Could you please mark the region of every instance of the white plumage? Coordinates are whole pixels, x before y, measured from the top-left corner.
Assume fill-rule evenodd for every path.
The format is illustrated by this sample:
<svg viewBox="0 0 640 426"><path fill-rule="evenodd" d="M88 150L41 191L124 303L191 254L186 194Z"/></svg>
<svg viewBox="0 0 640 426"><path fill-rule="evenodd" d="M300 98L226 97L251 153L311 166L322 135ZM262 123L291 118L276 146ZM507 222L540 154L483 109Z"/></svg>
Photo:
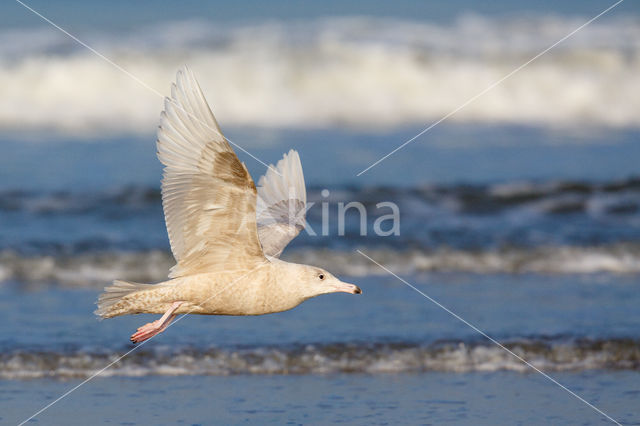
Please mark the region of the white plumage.
<svg viewBox="0 0 640 426"><path fill-rule="evenodd" d="M178 74L161 116L157 142L158 158L165 167L162 182L162 198L166 224L172 251L177 262L170 272L168 281L154 285L133 283L117 280L99 298L96 314L103 318L139 313L164 313L162 318L140 328L131 338L134 342L143 341L163 331L178 313L190 313L221 315L258 315L291 309L310 297L332 292L360 293L360 289L352 284L344 283L320 268L284 262L278 259L284 248L305 227L306 193L300 157L296 151L291 150L261 178L257 189L245 165L241 163L221 131L192 71L185 66Z"/></svg>
<svg viewBox="0 0 640 426"><path fill-rule="evenodd" d="M298 153L291 149L278 163L276 167L270 166L265 175L260 178L258 186L257 215L258 231L264 254L271 257L279 257L281 253L289 242L298 235L305 226L306 202L306 191L301 163Z"/></svg>

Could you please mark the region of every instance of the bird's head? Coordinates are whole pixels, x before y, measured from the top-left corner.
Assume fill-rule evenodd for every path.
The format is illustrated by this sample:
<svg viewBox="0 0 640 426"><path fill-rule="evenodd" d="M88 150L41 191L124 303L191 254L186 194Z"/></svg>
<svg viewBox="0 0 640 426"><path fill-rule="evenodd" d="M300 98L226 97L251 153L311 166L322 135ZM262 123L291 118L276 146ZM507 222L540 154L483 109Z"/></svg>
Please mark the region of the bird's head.
<svg viewBox="0 0 640 426"><path fill-rule="evenodd" d="M320 295L330 293L343 292L351 294L361 294L362 292L358 286L341 281L333 275L325 270L317 267L306 265L295 265L294 270L295 280L298 284L298 288L303 298L306 299Z"/></svg>

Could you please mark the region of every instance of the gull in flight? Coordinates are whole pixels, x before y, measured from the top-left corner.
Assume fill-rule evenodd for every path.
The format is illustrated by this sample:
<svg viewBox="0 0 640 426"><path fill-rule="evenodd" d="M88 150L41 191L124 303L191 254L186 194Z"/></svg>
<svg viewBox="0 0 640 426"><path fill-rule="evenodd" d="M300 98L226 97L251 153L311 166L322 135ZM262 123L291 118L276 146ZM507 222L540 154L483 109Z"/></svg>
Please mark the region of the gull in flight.
<svg viewBox="0 0 640 426"><path fill-rule="evenodd" d="M162 183L162 200L166 224L172 251L177 263L170 269L169 280L156 284L144 284L117 280L100 295L95 313L102 318L141 313L163 314L161 318L139 328L131 337L132 343L142 342L164 331L177 315L190 313L208 315L260 315L290 310L309 298L324 294L338 292L360 294L361 290L355 285L343 282L321 268L282 261L279 257L285 247L305 227L306 191L299 155L292 149L260 179L257 189L246 167L238 158L221 131L191 70L185 67L177 73L176 83L171 86L171 98L166 99L158 131L157 148L159 160L165 165Z"/></svg>

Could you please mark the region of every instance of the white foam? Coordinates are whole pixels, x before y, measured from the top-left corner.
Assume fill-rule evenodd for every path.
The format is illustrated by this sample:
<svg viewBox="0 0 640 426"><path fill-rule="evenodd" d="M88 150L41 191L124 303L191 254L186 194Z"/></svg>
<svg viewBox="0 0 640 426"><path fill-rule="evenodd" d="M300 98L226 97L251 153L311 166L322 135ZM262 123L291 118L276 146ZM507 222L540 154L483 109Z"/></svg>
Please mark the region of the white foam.
<svg viewBox="0 0 640 426"><path fill-rule="evenodd" d="M422 250L362 249L369 255L397 273L404 274L427 272L456 272L480 274L512 274L533 273L554 275L559 274L591 274L600 273L623 274L640 274L640 246L630 243L599 246L573 247L569 246L554 246L531 248L516 248L500 250L471 251L444 249L432 251ZM155 282L166 280L168 271L174 262L170 253L156 250L145 252L115 252L83 254L72 256L22 256L10 251L0 251L0 282L15 281L23 283L53 283L74 287L101 287L118 277L140 282ZM386 275L385 271L373 264L355 251L347 251L307 248L285 253L284 259L298 263L312 264L329 269L338 275L359 276Z"/></svg>
<svg viewBox="0 0 640 426"><path fill-rule="evenodd" d="M370 256L397 273L442 272L457 272L483 274L495 274L508 273L512 274L533 273L554 275L559 274L591 274L595 273L636 274L640 273L640 248L633 244L615 244L604 246L552 246L532 248L515 248L499 250L484 250L474 251L443 249L431 251L425 250L415 250L399 251L387 249L362 249ZM384 275L385 271L374 265L358 253L344 253L337 251L300 250L285 255L286 259L294 262L315 264L339 273L353 276Z"/></svg>
<svg viewBox="0 0 640 426"><path fill-rule="evenodd" d="M168 352L148 350L128 356L100 374L107 377L120 376L136 377L154 375L162 376L247 374L251 375L357 373L377 374L384 373L418 373L427 371L460 372L482 371L490 372L503 370L526 373L531 369L502 349L488 343L451 342L442 344L418 345L411 343L390 344L374 343L345 343L310 345L291 347L272 347L203 349L178 347ZM505 343L508 348L544 371L581 371L595 369L638 369L638 342L624 339L570 341L524 340ZM0 379L30 379L44 377L71 378L88 377L122 355L120 352L41 352L16 351L0 355Z"/></svg>
<svg viewBox="0 0 640 426"><path fill-rule="evenodd" d="M359 18L321 20L303 23L267 24L217 30L206 22L168 23L124 34L82 34L78 35L162 94L166 94L177 68L186 61L195 71L221 123L230 126L301 127L356 126L364 129L424 123L440 118L584 22L582 18L539 17L506 19L465 17L448 26L402 21ZM640 37L640 22L628 16L595 22L453 116L458 121L567 125L640 126ZM7 43L0 48L0 131L54 131L75 136L101 136L117 133L153 134L161 104L159 97L75 43L57 35L45 39L41 30L19 33L0 33L0 40L22 39L20 52Z"/></svg>

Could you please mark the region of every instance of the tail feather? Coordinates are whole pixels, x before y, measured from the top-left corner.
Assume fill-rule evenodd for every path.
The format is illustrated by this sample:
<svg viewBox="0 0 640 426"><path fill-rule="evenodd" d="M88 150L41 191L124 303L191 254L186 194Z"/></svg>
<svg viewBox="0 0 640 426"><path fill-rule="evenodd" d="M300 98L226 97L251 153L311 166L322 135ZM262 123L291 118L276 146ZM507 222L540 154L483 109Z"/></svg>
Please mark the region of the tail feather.
<svg viewBox="0 0 640 426"><path fill-rule="evenodd" d="M147 290L155 286L152 284L144 284L119 280L115 280L112 285L104 288L105 291L100 295L96 303L98 307L94 312L99 318L109 318L126 313L119 302L121 302L125 296L138 291Z"/></svg>

